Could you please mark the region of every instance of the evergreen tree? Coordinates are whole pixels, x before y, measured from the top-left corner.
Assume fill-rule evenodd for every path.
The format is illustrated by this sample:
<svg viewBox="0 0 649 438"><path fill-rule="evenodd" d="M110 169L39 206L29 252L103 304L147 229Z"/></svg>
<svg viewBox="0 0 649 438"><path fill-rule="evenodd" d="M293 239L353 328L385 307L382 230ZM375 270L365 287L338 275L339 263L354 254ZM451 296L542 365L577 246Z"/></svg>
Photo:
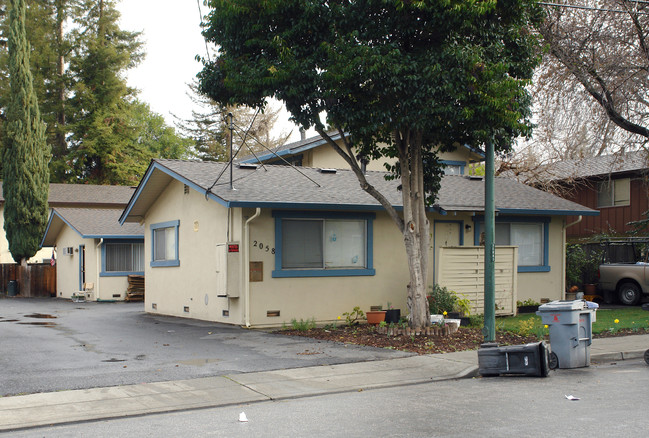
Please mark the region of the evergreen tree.
<svg viewBox="0 0 649 438"><path fill-rule="evenodd" d="M141 43L137 38L139 34L121 30L118 25L119 13L111 0L86 0L86 15L77 14L79 27L75 32L75 39L83 42L75 47L70 62L70 70L73 82L71 105L74 119L70 124L71 132L69 161L72 167L65 179L72 181L86 181L99 184L126 183L124 178L139 161L148 161L149 156L143 145L131 143L136 129L130 123L130 105L128 100L133 94L134 90L128 88L122 74L127 69L135 65L141 57L140 49ZM135 183L139 177L132 175L130 179Z"/></svg>
<svg viewBox="0 0 649 438"><path fill-rule="evenodd" d="M10 0L9 11L9 33L8 38L9 60L10 98L4 128L4 175L3 194L5 199L4 226L9 244L9 248L14 260L23 264L38 251L48 216L49 175L48 164L50 153L45 140L45 125L41 120L36 95L33 88L30 66L29 46L26 39L25 20L25 0Z"/></svg>

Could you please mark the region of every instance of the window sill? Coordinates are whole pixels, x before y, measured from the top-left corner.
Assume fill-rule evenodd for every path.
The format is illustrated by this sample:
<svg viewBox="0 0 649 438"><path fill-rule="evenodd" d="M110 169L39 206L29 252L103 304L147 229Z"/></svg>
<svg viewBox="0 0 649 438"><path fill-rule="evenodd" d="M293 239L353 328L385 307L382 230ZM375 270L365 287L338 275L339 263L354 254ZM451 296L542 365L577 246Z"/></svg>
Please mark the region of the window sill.
<svg viewBox="0 0 649 438"><path fill-rule="evenodd" d="M100 277L121 277L131 275L144 275L144 272L139 272L135 271L131 272L127 271L121 271L117 272L102 272L100 273Z"/></svg>
<svg viewBox="0 0 649 438"><path fill-rule="evenodd" d="M150 266L153 267L173 267L181 265L179 260L167 260L165 261L154 261L150 262Z"/></svg>
<svg viewBox="0 0 649 438"><path fill-rule="evenodd" d="M275 270L271 273L273 278L282 278L305 277L335 277L358 276L375 276L375 269L318 269L316 270Z"/></svg>
<svg viewBox="0 0 649 438"><path fill-rule="evenodd" d="M519 266L518 269L518 273L533 272L548 272L552 271L550 266Z"/></svg>

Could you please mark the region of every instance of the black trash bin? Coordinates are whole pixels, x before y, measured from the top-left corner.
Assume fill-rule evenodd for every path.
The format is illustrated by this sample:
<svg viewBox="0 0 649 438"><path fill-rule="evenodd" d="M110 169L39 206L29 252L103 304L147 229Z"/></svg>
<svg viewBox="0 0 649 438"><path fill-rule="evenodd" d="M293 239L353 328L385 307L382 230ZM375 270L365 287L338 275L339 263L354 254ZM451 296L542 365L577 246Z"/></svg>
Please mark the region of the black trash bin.
<svg viewBox="0 0 649 438"><path fill-rule="evenodd" d="M17 296L19 293L19 285L17 281L16 280L12 280L10 281L9 281L7 286L8 286L7 290L8 296Z"/></svg>
<svg viewBox="0 0 649 438"><path fill-rule="evenodd" d="M507 346L500 347L495 343L483 344L478 351L479 371L480 375L485 376L497 376L502 374L519 375L542 377L547 377L549 373L549 354L547 346L544 341L536 343L531 343L523 345Z"/></svg>

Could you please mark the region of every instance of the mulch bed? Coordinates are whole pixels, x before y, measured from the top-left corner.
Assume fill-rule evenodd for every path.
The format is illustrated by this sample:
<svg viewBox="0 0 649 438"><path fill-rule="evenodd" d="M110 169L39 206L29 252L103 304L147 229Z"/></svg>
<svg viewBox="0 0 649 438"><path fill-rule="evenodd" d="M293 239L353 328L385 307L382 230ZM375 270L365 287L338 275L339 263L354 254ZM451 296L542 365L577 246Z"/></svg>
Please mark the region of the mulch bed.
<svg viewBox="0 0 649 438"><path fill-rule="evenodd" d="M335 329L317 328L303 331L283 329L275 332L282 335L307 337L321 340L405 351L421 354L443 353L478 349L484 339L481 328L465 327L460 327L458 331L450 335L444 336L428 336L424 335L414 336L389 336L377 333L375 329L366 325L354 327L339 327ZM518 345L539 341L535 336L523 336L513 333L499 330L496 334L496 342L502 345ZM649 331L642 329L638 331L626 330L620 330L614 333L608 332L594 335L595 338L604 337L623 336L633 334L645 334Z"/></svg>

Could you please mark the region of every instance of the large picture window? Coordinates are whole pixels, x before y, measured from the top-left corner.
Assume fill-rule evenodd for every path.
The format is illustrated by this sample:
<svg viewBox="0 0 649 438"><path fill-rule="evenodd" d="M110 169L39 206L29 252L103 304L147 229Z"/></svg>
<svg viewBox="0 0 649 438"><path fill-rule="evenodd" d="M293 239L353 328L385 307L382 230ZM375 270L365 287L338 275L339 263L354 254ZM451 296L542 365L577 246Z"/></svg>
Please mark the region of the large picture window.
<svg viewBox="0 0 649 438"><path fill-rule="evenodd" d="M142 242L124 243L123 242L115 243L108 242L103 245L103 266L102 275L124 275L144 272L144 245Z"/></svg>
<svg viewBox="0 0 649 438"><path fill-rule="evenodd" d="M518 272L544 272L550 270L548 256L549 220L536 221L536 219L497 217L495 227L495 244L506 246L518 246ZM482 218L481 218L476 231L476 245L484 245L484 223Z"/></svg>
<svg viewBox="0 0 649 438"><path fill-rule="evenodd" d="M151 225L152 237L152 254L151 267L172 266L179 266L178 235L179 221L172 221Z"/></svg>
<svg viewBox="0 0 649 438"><path fill-rule="evenodd" d="M372 264L372 239L371 232L373 215L364 215L340 213L319 214L319 216L302 213L278 212L273 214L276 218L276 267L273 277L318 276L374 275Z"/></svg>

